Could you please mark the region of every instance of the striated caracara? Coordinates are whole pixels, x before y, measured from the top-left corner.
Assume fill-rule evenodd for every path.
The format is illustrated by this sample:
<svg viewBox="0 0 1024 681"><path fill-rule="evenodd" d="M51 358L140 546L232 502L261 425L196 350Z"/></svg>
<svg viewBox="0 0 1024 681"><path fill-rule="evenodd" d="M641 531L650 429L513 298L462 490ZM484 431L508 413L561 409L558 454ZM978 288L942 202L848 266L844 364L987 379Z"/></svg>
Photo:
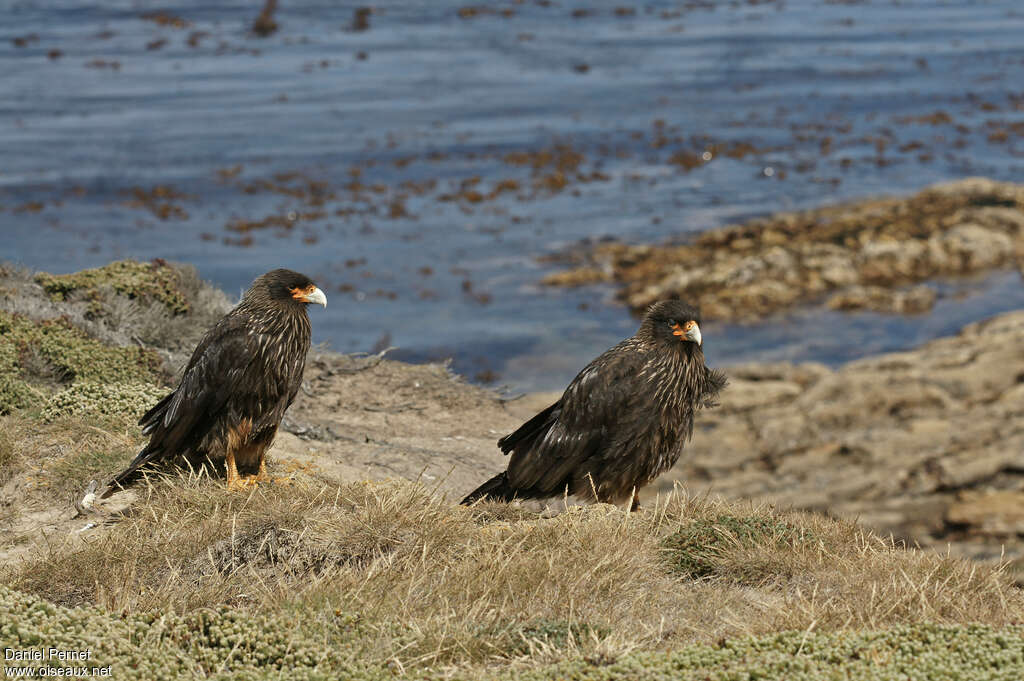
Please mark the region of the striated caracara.
<svg viewBox="0 0 1024 681"><path fill-rule="evenodd" d="M305 305L315 302L326 307L326 296L308 277L287 269L276 269L257 278L237 306L208 331L195 350L176 389L151 408L138 422L150 440L126 469L109 482L104 498L138 478L146 465L186 462L194 466L210 461L225 464L229 491L267 478L264 455L272 443L284 412L294 399L301 383L306 357L311 341L311 327ZM239 471L251 474L241 478Z"/></svg>
<svg viewBox="0 0 1024 681"><path fill-rule="evenodd" d="M692 432L696 410L715 405L714 399L727 383L724 373L705 366L698 310L680 301L661 301L650 306L636 334L597 357L576 376L558 401L497 442L501 451L511 456L506 470L486 482L461 501L465 505L486 497L493 500L540 499L566 494L613 504L631 500L631 509L639 508L638 491L676 463Z"/></svg>

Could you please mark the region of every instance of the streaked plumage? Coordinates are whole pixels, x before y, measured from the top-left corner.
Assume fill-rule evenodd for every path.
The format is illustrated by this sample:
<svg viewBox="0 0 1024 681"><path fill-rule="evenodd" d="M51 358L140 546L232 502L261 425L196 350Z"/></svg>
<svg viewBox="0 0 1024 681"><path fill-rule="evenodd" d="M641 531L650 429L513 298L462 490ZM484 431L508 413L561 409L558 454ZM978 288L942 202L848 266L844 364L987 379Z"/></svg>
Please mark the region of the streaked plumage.
<svg viewBox="0 0 1024 681"><path fill-rule="evenodd" d="M137 478L145 465L187 462L195 467L208 461L226 463L229 490L251 480L265 478L264 454L271 445L284 412L293 401L300 386L311 339L311 325L305 308L308 303L326 304L326 298L307 276L280 268L258 277L239 304L207 332L194 352L176 389L151 408L138 422L151 440L130 465L110 482L103 498ZM256 475L246 481L239 477L238 470Z"/></svg>
<svg viewBox="0 0 1024 681"><path fill-rule="evenodd" d="M503 453L510 455L508 468L469 494L461 503L468 504L482 498L497 500L544 498L565 494L617 504L632 499L632 508L638 505L636 493L677 461L687 440L691 438L696 410L714 405L714 400L727 381L724 373L705 366L697 310L680 301L663 301L650 306L637 333L599 356L578 374L558 401L497 442Z"/></svg>

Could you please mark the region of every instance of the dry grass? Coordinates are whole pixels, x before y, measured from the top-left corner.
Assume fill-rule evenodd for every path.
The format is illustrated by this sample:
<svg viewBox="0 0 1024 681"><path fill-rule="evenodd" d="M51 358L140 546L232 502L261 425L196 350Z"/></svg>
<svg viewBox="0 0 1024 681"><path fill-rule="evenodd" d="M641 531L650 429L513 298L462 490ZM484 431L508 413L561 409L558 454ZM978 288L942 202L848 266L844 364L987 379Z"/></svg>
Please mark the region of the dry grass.
<svg viewBox="0 0 1024 681"><path fill-rule="evenodd" d="M63 418L47 423L23 413L0 417L0 486L9 481L17 486L18 506L37 501L51 506L56 498L69 500L93 479L104 480L123 467L142 441L130 415L120 415L86 420L79 418Z"/></svg>
<svg viewBox="0 0 1024 681"><path fill-rule="evenodd" d="M15 472L17 465L17 455L14 445L14 441L10 434L4 430L0 430L0 485L3 485Z"/></svg>
<svg viewBox="0 0 1024 681"><path fill-rule="evenodd" d="M338 613L355 613L362 633L355 642L360 658L405 669L555 662L569 656L612 660L632 651L675 649L686 644L776 632L881 629L914 623L1007 625L1024 617L1024 599L1001 572L953 558L898 547L851 524L811 515L674 495L651 509L630 515L608 505L574 509L551 518L497 505L466 510L412 483L342 484L314 481L260 487L247 496L226 494L222 483L201 476L154 478L130 513L84 544L50 544L30 561L6 568L5 583L66 605L95 604L115 613L188 612L222 605L298 618L306 623L332 620ZM702 565L703 577L681 576L678 565L696 560ZM718 536L712 544L681 541L695 529Z"/></svg>

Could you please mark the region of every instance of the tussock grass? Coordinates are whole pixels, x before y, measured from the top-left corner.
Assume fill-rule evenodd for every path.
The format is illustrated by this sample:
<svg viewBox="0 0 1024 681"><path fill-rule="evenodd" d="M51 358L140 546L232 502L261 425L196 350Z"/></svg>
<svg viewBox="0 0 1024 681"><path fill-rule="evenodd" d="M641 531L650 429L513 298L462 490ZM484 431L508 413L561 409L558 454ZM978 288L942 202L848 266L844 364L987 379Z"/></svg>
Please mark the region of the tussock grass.
<svg viewBox="0 0 1024 681"><path fill-rule="evenodd" d="M733 556L742 549L763 546L784 549L797 542L809 542L814 540L813 536L804 532L797 526L766 515L740 517L722 515L715 518L695 520L668 537L664 543L669 552L671 566L683 576L694 577L704 577L719 574L726 575L737 581L757 583L767 574L777 574L771 570L780 566L759 564L754 556L746 556L739 565Z"/></svg>
<svg viewBox="0 0 1024 681"><path fill-rule="evenodd" d="M632 515L607 505L573 508L552 518L496 504L464 509L414 483L331 483L317 480L259 487L247 496L226 493L221 482L202 475L150 478L142 500L110 528L83 544L50 544L29 560L7 568L2 579L16 589L65 605L93 605L125 616L156 612L182 615L224 607L322 626L346 612L360 633L344 644L356 659L411 674L440 669L536 668L568 659L613 662L643 651L676 651L683 647L787 631L828 633L973 623L1002 628L1024 617L1024 600L1002 572L933 553L906 549L848 523L813 515L689 497L679 491L652 508ZM682 574L680 564L702 566Z"/></svg>

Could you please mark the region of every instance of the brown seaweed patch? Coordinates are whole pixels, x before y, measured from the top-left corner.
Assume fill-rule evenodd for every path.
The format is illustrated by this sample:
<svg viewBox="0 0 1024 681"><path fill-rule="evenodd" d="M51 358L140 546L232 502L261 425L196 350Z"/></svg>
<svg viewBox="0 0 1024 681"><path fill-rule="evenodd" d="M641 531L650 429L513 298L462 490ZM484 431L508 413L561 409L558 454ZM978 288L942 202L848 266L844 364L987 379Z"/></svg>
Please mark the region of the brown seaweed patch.
<svg viewBox="0 0 1024 681"><path fill-rule="evenodd" d="M259 220L249 220L242 218L232 218L225 227L230 231L244 234L252 231L270 228L276 228L284 230L291 230L300 221L307 222L321 219L327 216L326 212L321 210L312 211L290 211L282 215L271 215Z"/></svg>
<svg viewBox="0 0 1024 681"><path fill-rule="evenodd" d="M179 16L171 14L167 12L157 11L141 15L141 19L151 22L163 27L168 27L176 29L183 29L191 26L191 22L188 21Z"/></svg>
<svg viewBox="0 0 1024 681"><path fill-rule="evenodd" d="M171 219L184 220L189 219L189 214L175 202L195 198L178 191L171 186L163 185L157 185L148 190L138 187L133 187L128 193L133 197L122 204L132 208L143 208L161 220L167 220Z"/></svg>

